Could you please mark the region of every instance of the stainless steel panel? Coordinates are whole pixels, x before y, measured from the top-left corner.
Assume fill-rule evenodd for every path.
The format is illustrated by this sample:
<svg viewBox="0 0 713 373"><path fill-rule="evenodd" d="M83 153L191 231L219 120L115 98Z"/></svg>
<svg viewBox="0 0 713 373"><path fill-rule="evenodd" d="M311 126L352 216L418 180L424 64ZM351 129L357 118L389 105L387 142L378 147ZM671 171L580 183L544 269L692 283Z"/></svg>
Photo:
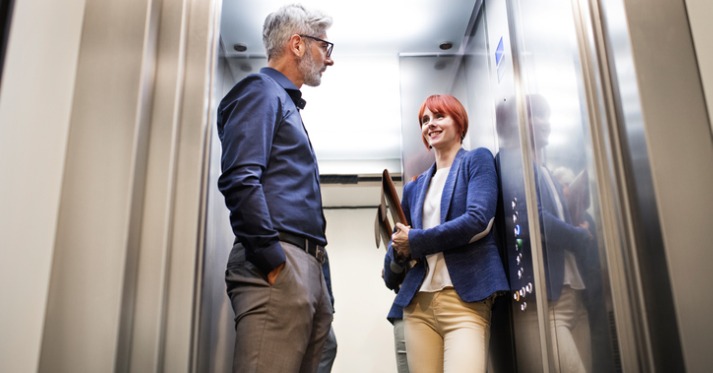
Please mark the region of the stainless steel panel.
<svg viewBox="0 0 713 373"><path fill-rule="evenodd" d="M645 339L636 338L641 329L636 316L638 308L636 302L631 301L639 292L630 292L641 285L635 274L639 272L637 261L632 259L626 248L630 246L629 212L626 208L628 197L623 188L624 173L620 166L622 146L616 130L619 124L615 110L614 85L611 75L612 67L609 62L600 10L593 2L580 1L573 4L579 51L584 81L583 91L588 107L589 126L592 142L592 156L597 175L598 196L602 207L599 212L601 221L602 241L606 251L606 265L609 269L609 284L611 293L612 313L616 322L616 330L612 330L612 335L616 337L618 344L616 369L624 371L639 371L647 357Z"/></svg>
<svg viewBox="0 0 713 373"><path fill-rule="evenodd" d="M620 125L617 130L622 142L622 162L629 201L632 245L629 254L638 264L637 280L641 286L632 289L631 295L640 311L641 337L647 345L642 356L646 369L656 368L664 371L707 370L713 361L707 348L713 341L709 328L700 327L706 323L708 309L713 305L713 296L695 289L710 278L707 263L713 262L713 254L701 242L707 241L708 222L713 201L707 187L713 180L713 145L709 115L706 111L703 92L684 2L650 1L644 8L640 2L624 0L606 0L601 2L607 46L611 52L612 77L616 82L616 111Z"/></svg>
<svg viewBox="0 0 713 373"><path fill-rule="evenodd" d="M145 160L145 145L135 137L145 132L148 124L141 115L147 103L140 94L145 83L142 79L143 46L145 41L144 26L148 17L148 2L138 2L136 7L117 7L99 1L87 1L79 53L58 223L39 370L49 372L112 371L115 367L123 305L125 262L135 253L133 244L137 238L131 219L137 206L134 192L137 188L140 195L144 180L141 165Z"/></svg>
<svg viewBox="0 0 713 373"><path fill-rule="evenodd" d="M191 370L195 303L202 237L202 209L208 113L208 96L213 46L214 2L196 0L178 3L153 1L126 3L87 1L79 55L56 239L39 370L55 372L98 371L159 371L186 372Z"/></svg>
<svg viewBox="0 0 713 373"><path fill-rule="evenodd" d="M32 1L15 2L13 18L7 47L0 97L0 206L0 236L3 240L0 249L0 298L4 300L0 321L0 372L34 372L38 371L47 306L47 300L60 205L62 180L79 52L85 1L40 3Z"/></svg>
<svg viewBox="0 0 713 373"><path fill-rule="evenodd" d="M209 174L206 186L207 197L205 228L206 230L202 269L200 308L196 338L197 342L196 369L201 372L231 372L235 335L233 310L225 290L224 274L227 260L235 238L229 221L229 213L223 196L217 188L217 183L220 173L221 147L216 125L211 125L211 133ZM232 88L235 83L251 72L256 71L267 63L265 58L246 59L226 58L221 53L217 65L214 86L214 96L211 113L215 113L219 100Z"/></svg>

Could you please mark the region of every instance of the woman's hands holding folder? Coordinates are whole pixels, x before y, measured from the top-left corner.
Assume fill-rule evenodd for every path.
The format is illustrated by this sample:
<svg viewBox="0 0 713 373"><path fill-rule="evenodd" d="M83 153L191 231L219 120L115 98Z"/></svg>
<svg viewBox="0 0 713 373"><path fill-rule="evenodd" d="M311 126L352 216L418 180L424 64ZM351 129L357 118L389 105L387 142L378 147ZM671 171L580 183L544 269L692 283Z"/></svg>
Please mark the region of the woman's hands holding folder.
<svg viewBox="0 0 713 373"><path fill-rule="evenodd" d="M398 257L405 259L410 257L410 247L409 243L408 234L410 230L410 226L405 225L401 223L396 223L395 231L392 235L392 246Z"/></svg>

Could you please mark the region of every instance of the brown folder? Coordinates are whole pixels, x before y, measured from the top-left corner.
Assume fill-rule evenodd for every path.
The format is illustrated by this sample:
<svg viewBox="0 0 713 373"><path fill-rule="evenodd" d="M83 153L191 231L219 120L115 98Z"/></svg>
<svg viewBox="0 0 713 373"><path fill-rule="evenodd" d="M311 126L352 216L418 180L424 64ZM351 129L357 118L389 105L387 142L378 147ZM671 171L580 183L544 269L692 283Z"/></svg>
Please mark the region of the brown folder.
<svg viewBox="0 0 713 373"><path fill-rule="evenodd" d="M392 179L387 169L384 169L382 176L381 200L377 210L375 222L375 237L377 249L382 241L387 248L397 222L408 225L406 217L402 209L398 194Z"/></svg>

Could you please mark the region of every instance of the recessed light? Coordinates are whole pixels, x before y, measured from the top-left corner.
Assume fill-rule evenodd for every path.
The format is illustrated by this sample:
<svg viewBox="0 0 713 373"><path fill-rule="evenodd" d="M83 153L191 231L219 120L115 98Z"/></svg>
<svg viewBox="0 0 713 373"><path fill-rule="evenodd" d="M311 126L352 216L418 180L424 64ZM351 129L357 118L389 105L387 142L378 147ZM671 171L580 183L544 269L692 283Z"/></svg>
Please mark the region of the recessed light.
<svg viewBox="0 0 713 373"><path fill-rule="evenodd" d="M448 50L452 48L454 43L447 41L439 44L439 48L442 50Z"/></svg>

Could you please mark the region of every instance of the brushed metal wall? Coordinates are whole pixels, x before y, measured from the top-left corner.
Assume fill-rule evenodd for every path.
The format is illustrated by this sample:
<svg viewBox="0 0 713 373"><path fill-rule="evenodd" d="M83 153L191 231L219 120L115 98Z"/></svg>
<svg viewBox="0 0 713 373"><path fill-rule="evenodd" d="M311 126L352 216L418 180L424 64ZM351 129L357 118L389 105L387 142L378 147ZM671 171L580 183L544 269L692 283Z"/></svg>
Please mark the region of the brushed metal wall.
<svg viewBox="0 0 713 373"><path fill-rule="evenodd" d="M40 333L29 335L39 353L25 357L30 370L61 372L94 371L191 371L198 275L203 233L204 186L209 95L205 94L212 83L217 5L214 1L161 2L157 1L85 1L80 5L80 16L69 18L80 32L56 43L60 47L78 46L57 52L77 59L70 74L61 73L61 79L74 78L72 89L55 98L34 95L33 111L62 110L55 102L70 100L66 135L52 140L62 145L60 154L44 154L62 160L58 185L39 183L39 195L59 195L56 204L46 203L49 212L56 206L56 226L40 225L32 230L54 229L54 233L44 247L30 241L17 247L27 253L44 252L52 264L45 269L42 261L29 272L48 279L47 292L26 292L24 296L45 300L36 310L45 311ZM35 82L32 69L55 63L53 57L25 62L31 72L18 75ZM10 47L6 74L17 74L21 70L13 62L21 53ZM28 141L24 146L43 154L42 142ZM16 44L34 40L29 32L12 39ZM53 91L52 79L46 79L42 90ZM50 119L37 128L53 127ZM45 131L41 136L52 136L54 131ZM45 48L43 44L24 48ZM21 202L24 191L15 196ZM53 17L64 14L61 8Z"/></svg>
<svg viewBox="0 0 713 373"><path fill-rule="evenodd" d="M703 244L709 226L713 197L707 190L713 179L713 143L710 118L706 108L700 73L684 2L652 1L643 10L641 2L626 0L601 0L600 5L615 88L616 116L621 125L617 130L621 140L623 167L628 174L624 186L630 197L630 222L633 232L630 256L638 265L639 283L629 296L636 300L642 320L641 338L646 340L645 371L653 368L669 371L685 369L692 371L707 370L713 362L713 357L706 351L713 341L710 327L702 327L704 318L713 303L713 295L696 291L702 278L711 279L706 263L713 263L713 253Z"/></svg>

